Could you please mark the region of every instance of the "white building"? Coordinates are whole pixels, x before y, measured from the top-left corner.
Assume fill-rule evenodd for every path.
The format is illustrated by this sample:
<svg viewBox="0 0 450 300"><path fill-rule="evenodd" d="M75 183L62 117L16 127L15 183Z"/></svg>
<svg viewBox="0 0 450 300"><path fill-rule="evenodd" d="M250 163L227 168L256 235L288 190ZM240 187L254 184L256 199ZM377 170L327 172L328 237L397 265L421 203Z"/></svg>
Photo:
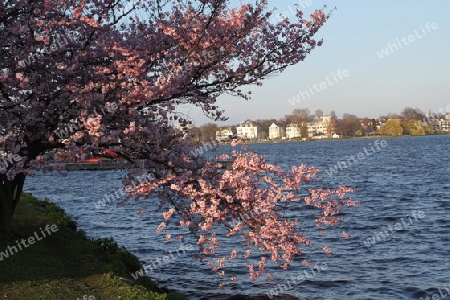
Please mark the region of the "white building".
<svg viewBox="0 0 450 300"><path fill-rule="evenodd" d="M309 137L325 135L325 136L330 137L332 132L334 131L334 129L332 125L332 121L331 116L321 116L320 118L316 118L312 120L313 121L307 123L307 129L308 135Z"/></svg>
<svg viewBox="0 0 450 300"><path fill-rule="evenodd" d="M237 135L239 138L246 139L257 139L258 135L258 126L253 122L249 120L246 120L246 121L242 123L237 127L236 126Z"/></svg>
<svg viewBox="0 0 450 300"><path fill-rule="evenodd" d="M450 132L450 114L447 114L445 117L445 119L441 119L438 121L439 125L439 130L443 132Z"/></svg>
<svg viewBox="0 0 450 300"><path fill-rule="evenodd" d="M286 128L286 138L291 139L296 138L301 138L300 127L298 123L290 123Z"/></svg>
<svg viewBox="0 0 450 300"><path fill-rule="evenodd" d="M230 139L233 135L231 128L227 128L217 131L216 132L216 140L219 141L226 141Z"/></svg>
<svg viewBox="0 0 450 300"><path fill-rule="evenodd" d="M270 127L269 125L269 139L280 139L285 137L286 135L286 129L282 126L278 124L274 123L272 123Z"/></svg>

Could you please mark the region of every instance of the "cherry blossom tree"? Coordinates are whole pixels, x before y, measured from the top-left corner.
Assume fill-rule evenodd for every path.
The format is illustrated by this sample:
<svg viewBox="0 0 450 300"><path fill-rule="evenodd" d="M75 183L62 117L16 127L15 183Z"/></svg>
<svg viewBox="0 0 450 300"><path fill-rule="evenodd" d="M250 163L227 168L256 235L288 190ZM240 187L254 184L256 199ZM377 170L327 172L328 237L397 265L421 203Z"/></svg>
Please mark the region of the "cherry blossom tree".
<svg viewBox="0 0 450 300"><path fill-rule="evenodd" d="M287 172L266 162L263 156L252 153L236 151L231 154L235 162L230 169L224 171L219 163L192 157L194 144L186 137L191 120L176 111L180 104L198 105L212 120L225 120L224 112L216 106L217 97L225 93L248 100L251 95L240 88L251 84L261 85L264 79L304 60L315 47L322 44L313 38L330 16L325 8L317 10L306 19L299 9L295 16L273 23L265 0L233 7L227 0L170 1L72 0L9 0L0 2L0 160L0 231L10 235L13 214L23 188L25 178L36 170L62 170L61 160L109 149L137 166L129 175L128 183L138 174L152 174L151 179L127 191L139 198L156 194L167 211L163 213L164 221L158 230L162 230L168 220L175 219L193 233L204 255L214 256L218 243L215 227L223 226L229 230L227 237L238 236L247 241L248 248L232 250L230 259L242 254L248 257L255 247L262 253L258 271L249 263L249 271L252 279L262 274L267 259L265 254L285 269L295 256L302 253L300 246L311 242L302 236L295 220L287 220L276 208L287 203L309 205L322 212L316 220L317 225L333 225L341 218L338 214L344 206L354 206L356 202L342 199L351 189L340 187L334 190L310 188L306 197L300 195L319 170L302 165ZM221 258L212 267L220 272L227 258Z"/></svg>

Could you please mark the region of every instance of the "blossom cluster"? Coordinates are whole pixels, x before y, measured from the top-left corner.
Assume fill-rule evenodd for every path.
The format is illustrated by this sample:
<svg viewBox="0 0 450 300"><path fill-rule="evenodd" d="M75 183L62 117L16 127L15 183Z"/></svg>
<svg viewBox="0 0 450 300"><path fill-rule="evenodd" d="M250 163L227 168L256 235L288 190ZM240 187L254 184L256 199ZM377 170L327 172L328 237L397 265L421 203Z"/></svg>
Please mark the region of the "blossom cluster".
<svg viewBox="0 0 450 300"><path fill-rule="evenodd" d="M218 169L215 162L207 162L199 172L188 176L173 176L164 184L167 188L162 205L169 205L170 209L163 213L164 219L156 231L161 233L170 220L178 216L179 225L187 227L197 236L197 242L205 257L216 257L222 241L239 237L243 239L247 247L243 249L232 249L228 257L219 257L209 263L212 269L223 275L226 262L237 257L248 258L257 249L261 254L256 266L252 263L248 263L249 275L254 279L263 274L269 258L285 270L295 257L303 253L301 245L311 245L312 241L302 235L299 226L299 220L289 219L280 212L280 208L303 205L310 206L322 211L314 220L318 227L335 225L343 217L339 214L345 206L350 207L360 205L349 197L346 201L343 197L354 189L342 186L336 189L314 188L306 188L302 186L313 183L319 170L315 168L309 168L304 165L293 167L287 172L277 166L267 163L264 156L252 152L234 151L230 158L235 161L228 170ZM156 192L162 182L157 183L144 183L138 188L145 194ZM331 249L325 246L324 251L331 255ZM307 196L300 196L305 190L309 192ZM350 238L344 231L342 236ZM221 228L228 230L224 235Z"/></svg>

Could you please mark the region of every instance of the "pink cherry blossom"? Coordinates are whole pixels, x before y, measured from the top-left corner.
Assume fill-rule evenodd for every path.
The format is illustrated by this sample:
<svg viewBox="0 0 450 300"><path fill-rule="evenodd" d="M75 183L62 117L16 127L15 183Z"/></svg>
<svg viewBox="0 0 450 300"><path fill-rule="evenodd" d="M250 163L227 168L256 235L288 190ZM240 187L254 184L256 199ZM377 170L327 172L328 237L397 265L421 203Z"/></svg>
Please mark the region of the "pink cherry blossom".
<svg viewBox="0 0 450 300"><path fill-rule="evenodd" d="M343 197L354 190L346 187L331 189L311 187L317 181L319 170L302 164L286 170L267 162L265 157L241 148L221 157L233 162L229 169L224 170L218 160L209 161L192 155L196 144L188 137L191 120L178 112L178 108L185 103L195 105L213 120L226 120L226 115L217 105L218 96L226 93L247 100L251 97L251 90L245 87L252 84L261 85L264 80L302 61L321 43L314 38L331 14L319 9L304 20L301 10L296 12L295 17L276 23L271 22L266 0L240 4L225 0L177 1L134 1L132 6L115 6L109 1L98 0L93 4L85 1L65 0L28 1L16 0L0 2L1 35L0 44L4 54L0 60L0 148L7 156L19 158L0 168L0 186L8 191L0 196L10 209L0 215L0 231L10 231L12 214L22 191L25 178L36 169L44 171L64 169L63 161L111 151L134 166L124 180L127 196L123 203L131 199L140 200L144 208L138 214L144 213L146 202L158 199L162 220L156 231L161 234L169 222L187 228L196 240L202 257L213 259L212 268L221 273L228 259L238 256L249 260L249 276L254 279L264 273L269 259L284 270L313 243L302 233L300 223L308 220L286 218L285 212L293 207L308 206L319 212L314 221L322 230L342 220L342 209L359 204ZM220 248L239 239L243 246L225 257L217 257ZM139 180L146 175L149 180Z"/></svg>

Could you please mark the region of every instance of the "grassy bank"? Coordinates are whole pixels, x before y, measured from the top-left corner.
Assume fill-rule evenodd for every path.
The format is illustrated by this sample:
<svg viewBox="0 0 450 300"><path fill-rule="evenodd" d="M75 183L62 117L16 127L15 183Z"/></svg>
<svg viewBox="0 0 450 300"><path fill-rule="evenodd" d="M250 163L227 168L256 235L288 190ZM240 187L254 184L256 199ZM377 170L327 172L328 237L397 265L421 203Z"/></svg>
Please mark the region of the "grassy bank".
<svg viewBox="0 0 450 300"><path fill-rule="evenodd" d="M14 217L13 226L16 238L12 240L0 240L0 298L7 299L115 299L187 299L181 295L162 291L153 282L146 278L141 278L136 281L131 278L131 273L142 268L139 260L134 256L118 245L111 239L94 240L87 238L83 231L77 231L75 222L70 219L62 209L46 200L40 201L30 195L25 194L19 204Z"/></svg>

